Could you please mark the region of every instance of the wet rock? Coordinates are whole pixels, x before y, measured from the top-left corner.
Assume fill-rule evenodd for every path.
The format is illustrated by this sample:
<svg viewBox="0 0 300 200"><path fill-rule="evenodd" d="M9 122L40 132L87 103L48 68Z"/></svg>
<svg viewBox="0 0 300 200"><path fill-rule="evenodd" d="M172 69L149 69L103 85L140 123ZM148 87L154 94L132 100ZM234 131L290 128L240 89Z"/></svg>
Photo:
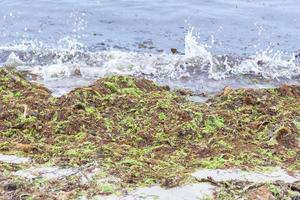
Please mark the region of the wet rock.
<svg viewBox="0 0 300 200"><path fill-rule="evenodd" d="M82 74L80 70L80 68L79 70L78 68L74 70L74 74L72 75L78 76L82 76Z"/></svg>
<svg viewBox="0 0 300 200"><path fill-rule="evenodd" d="M4 185L3 188L5 191L14 191L18 189L16 188L18 188L16 183L8 183Z"/></svg>
<svg viewBox="0 0 300 200"><path fill-rule="evenodd" d="M173 54L178 54L179 53L177 49L176 48L172 48L170 49Z"/></svg>
<svg viewBox="0 0 300 200"><path fill-rule="evenodd" d="M158 186L154 186L146 188L140 188L136 190L129 193L128 195L124 196L98 196L92 199L103 200L101 199L117 200L124 199L124 200L147 199L172 200L170 199L175 200L190 199L188 200L204 199L208 198L209 199L213 198L216 187L211 185L212 184L204 183L200 183L198 184L186 185L179 187L168 189L163 188Z"/></svg>
<svg viewBox="0 0 300 200"><path fill-rule="evenodd" d="M207 101L208 99L208 97L198 96L189 96L186 98L190 101L198 103L203 103Z"/></svg>
<svg viewBox="0 0 300 200"><path fill-rule="evenodd" d="M291 189L296 192L300 193L300 181L297 182L291 186ZM300 175L299 178L300 180Z"/></svg>
<svg viewBox="0 0 300 200"><path fill-rule="evenodd" d="M257 64L261 66L265 64L265 62L261 60L259 60L258 59Z"/></svg>
<svg viewBox="0 0 300 200"><path fill-rule="evenodd" d="M12 164L23 164L28 163L30 162L30 158L20 157L19 157L12 155L1 155L0 153L0 163L2 162Z"/></svg>
<svg viewBox="0 0 300 200"><path fill-rule="evenodd" d="M33 167L28 169L22 170L20 170L14 173L14 175L22 177L29 179L33 179L36 178L41 177L47 180L54 180L70 176L78 172L78 169L71 168L63 169L56 166L52 166L54 167L43 167L35 168Z"/></svg>
<svg viewBox="0 0 300 200"><path fill-rule="evenodd" d="M281 181L285 183L293 183L299 181L299 174L297 174L293 176L288 174L285 170L278 168L274 168L273 170L263 173L265 172L246 171L238 169L204 169L198 170L194 173L192 175L198 179L207 179L211 178L216 181L220 182L227 181L239 181L243 182L264 183Z"/></svg>

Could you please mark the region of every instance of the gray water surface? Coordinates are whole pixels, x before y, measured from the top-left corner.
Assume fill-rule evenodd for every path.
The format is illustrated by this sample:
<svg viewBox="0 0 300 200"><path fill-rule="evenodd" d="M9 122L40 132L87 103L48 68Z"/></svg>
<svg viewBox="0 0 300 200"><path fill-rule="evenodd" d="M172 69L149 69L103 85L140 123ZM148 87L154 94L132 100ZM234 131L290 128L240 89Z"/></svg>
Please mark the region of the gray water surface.
<svg viewBox="0 0 300 200"><path fill-rule="evenodd" d="M224 54L252 54L257 51L270 47L276 50L294 52L300 50L300 0L184 0L90 0L0 0L0 44L6 44L17 43L23 40L35 40L51 46L56 46L58 41L67 36L76 38L91 50L115 49L145 51L168 50L173 47L183 51L184 46L184 36L187 30L191 26L195 27L204 43L211 44L212 36L214 37L213 52ZM148 49L139 48L144 41Z"/></svg>

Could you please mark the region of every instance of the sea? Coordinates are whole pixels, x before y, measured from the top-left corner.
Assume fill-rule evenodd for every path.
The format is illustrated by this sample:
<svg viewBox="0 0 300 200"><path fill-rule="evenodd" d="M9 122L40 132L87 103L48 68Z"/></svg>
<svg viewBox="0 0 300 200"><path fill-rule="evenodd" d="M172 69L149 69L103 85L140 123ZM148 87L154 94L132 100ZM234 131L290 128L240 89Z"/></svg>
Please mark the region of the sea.
<svg viewBox="0 0 300 200"><path fill-rule="evenodd" d="M152 80L161 85L169 85L172 89L183 88L192 90L197 94L214 94L220 91L225 87L240 88L262 88L275 87L282 84L300 84L300 0L295 0L150 0L0 0L0 67L13 67L27 75L28 80L42 84L49 88L56 97L67 93L72 89L89 85L99 78L114 75L127 75L146 78Z"/></svg>

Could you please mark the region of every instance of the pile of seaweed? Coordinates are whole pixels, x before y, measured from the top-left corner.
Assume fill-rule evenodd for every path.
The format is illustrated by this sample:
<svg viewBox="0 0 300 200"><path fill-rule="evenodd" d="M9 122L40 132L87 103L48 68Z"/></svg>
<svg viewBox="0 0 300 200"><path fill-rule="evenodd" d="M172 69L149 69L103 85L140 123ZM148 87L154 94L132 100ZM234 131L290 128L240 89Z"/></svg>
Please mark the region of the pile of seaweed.
<svg viewBox="0 0 300 200"><path fill-rule="evenodd" d="M59 98L53 97L46 88L27 81L18 73L0 69L0 153L27 156L39 163L53 164L63 166L81 166L88 163L97 162L111 174L120 178L124 184L133 185L147 185L156 183L169 187L175 186L187 180L188 174L197 168L256 168L270 166L279 166L292 170L300 170L300 86L284 86L271 89L237 89L225 88L223 92L204 103L197 103L189 101L185 97L166 87L159 86L149 80L124 76L114 76L98 80L91 86L77 89Z"/></svg>

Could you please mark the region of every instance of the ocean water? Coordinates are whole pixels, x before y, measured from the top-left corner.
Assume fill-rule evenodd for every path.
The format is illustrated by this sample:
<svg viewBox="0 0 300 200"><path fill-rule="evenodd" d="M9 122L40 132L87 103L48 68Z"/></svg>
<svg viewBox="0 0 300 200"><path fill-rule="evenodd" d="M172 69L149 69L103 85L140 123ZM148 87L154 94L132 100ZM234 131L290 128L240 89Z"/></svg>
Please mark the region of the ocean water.
<svg viewBox="0 0 300 200"><path fill-rule="evenodd" d="M76 87L88 85L98 78L115 74L142 76L153 80L160 84L167 84L174 88L180 87L189 88L197 92L213 93L219 91L226 86L237 87L273 87L283 83L300 84L300 0L187 0L183 1L175 0L83 0L0 0L0 66L11 66L28 73L28 79L42 83L51 89L54 95L61 95Z"/></svg>

